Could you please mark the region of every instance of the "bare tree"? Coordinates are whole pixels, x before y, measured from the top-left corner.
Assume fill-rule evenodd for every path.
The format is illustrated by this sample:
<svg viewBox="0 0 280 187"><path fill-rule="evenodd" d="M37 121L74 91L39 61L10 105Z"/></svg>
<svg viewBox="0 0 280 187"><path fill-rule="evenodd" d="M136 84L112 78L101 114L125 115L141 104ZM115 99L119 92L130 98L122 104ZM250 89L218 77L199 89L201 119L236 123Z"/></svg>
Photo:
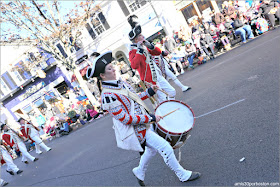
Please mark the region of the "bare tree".
<svg viewBox="0 0 280 187"><path fill-rule="evenodd" d="M91 15L100 10L100 6L95 5L95 1L91 0L85 1L75 5L75 8L66 13L62 12L60 2L56 0L50 1L34 1L36 0L24 1L17 0L10 2L0 1L1 13L0 23L3 23L7 25L13 25L16 29L7 28L9 27L1 27L1 40L12 41L19 39L24 40L35 40L36 47L51 55L56 59L58 63L66 67L66 69L73 72L85 93L92 104L96 103L96 100L89 90L78 69L75 63L71 52L77 43L77 39L81 33L81 30L84 26ZM63 47L65 54L62 54L55 45L58 41ZM34 62L40 62L41 57L37 57ZM26 64L25 67L32 66L32 64Z"/></svg>

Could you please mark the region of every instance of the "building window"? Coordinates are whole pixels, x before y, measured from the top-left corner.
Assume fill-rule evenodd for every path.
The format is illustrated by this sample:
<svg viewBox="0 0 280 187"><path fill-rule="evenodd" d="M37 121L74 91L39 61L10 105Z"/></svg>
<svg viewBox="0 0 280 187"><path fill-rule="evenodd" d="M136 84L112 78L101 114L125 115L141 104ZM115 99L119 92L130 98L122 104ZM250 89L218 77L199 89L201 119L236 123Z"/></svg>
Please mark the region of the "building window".
<svg viewBox="0 0 280 187"><path fill-rule="evenodd" d="M74 51L75 48L75 51L79 51L80 49L81 48L77 45L77 41L78 41L80 40L78 39L77 38L75 44L74 42L74 47L71 48L71 52ZM69 39L71 44L73 43L73 38L72 35ZM79 43L80 42L78 42L78 43Z"/></svg>
<svg viewBox="0 0 280 187"><path fill-rule="evenodd" d="M28 114L28 113L32 111L32 109L31 105L27 105L27 106L23 108L24 112Z"/></svg>
<svg viewBox="0 0 280 187"><path fill-rule="evenodd" d="M126 0L127 3L129 8L130 8L131 12L134 12L135 11L146 4L148 2L145 0Z"/></svg>
<svg viewBox="0 0 280 187"><path fill-rule="evenodd" d="M182 12L186 20L190 23L193 17L198 15L197 14L197 13L193 5L193 3L191 3L191 4L187 6L187 7L182 10Z"/></svg>
<svg viewBox="0 0 280 187"><path fill-rule="evenodd" d="M197 1L196 2L197 6L201 14L202 14L209 9L210 12L212 10L212 6L210 1L208 0L199 0Z"/></svg>
<svg viewBox="0 0 280 187"><path fill-rule="evenodd" d="M10 91L9 87L7 85L3 79L1 77L1 91L3 91L5 93L9 93Z"/></svg>
<svg viewBox="0 0 280 187"><path fill-rule="evenodd" d="M67 58L68 56L63 48L59 42L57 45L56 45L59 50L64 57Z"/></svg>
<svg viewBox="0 0 280 187"><path fill-rule="evenodd" d="M92 14L91 17L91 23L95 32L96 32L98 36L99 35L104 32L104 31L109 29L110 27L106 20L106 19L103 14L102 12L101 12L96 15L96 13Z"/></svg>
<svg viewBox="0 0 280 187"><path fill-rule="evenodd" d="M86 28L88 32L92 38L93 40L97 37L96 36L91 26L87 23L86 26Z"/></svg>
<svg viewBox="0 0 280 187"><path fill-rule="evenodd" d="M101 12L97 14L95 13L91 14L91 18L90 23L92 24L87 23L85 26L88 32L92 38L93 40L97 37L96 36L101 34L110 28L110 27L105 17L102 12Z"/></svg>
<svg viewBox="0 0 280 187"><path fill-rule="evenodd" d="M18 71L13 71L13 73L15 76L15 77L20 83L24 81L24 80Z"/></svg>

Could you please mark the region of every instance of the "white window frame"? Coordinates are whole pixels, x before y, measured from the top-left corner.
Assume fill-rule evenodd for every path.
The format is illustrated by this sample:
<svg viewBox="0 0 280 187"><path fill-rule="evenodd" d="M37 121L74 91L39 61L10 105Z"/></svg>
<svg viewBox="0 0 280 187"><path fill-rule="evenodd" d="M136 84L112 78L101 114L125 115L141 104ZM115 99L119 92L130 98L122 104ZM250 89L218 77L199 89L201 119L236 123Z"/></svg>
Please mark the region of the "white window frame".
<svg viewBox="0 0 280 187"><path fill-rule="evenodd" d="M90 22L89 20L90 25L95 33L96 35L97 36L98 36L105 32L106 30L105 26L103 24L99 18L98 15L100 12L96 12L98 13L94 13L94 15L91 15ZM91 22L93 22L94 18L95 20L96 18L99 23L100 24L96 26ZM93 27L95 26L95 28Z"/></svg>
<svg viewBox="0 0 280 187"><path fill-rule="evenodd" d="M11 92L10 88L8 86L2 78L1 76L1 91L2 91L4 95L6 95Z"/></svg>
<svg viewBox="0 0 280 187"><path fill-rule="evenodd" d="M124 0L125 4L126 4L127 8L130 12L130 13L134 13L138 10L144 6L145 6L149 3L147 2L146 3L145 5L141 5L141 3L142 1L146 1L148 0ZM132 8L133 7L135 8Z"/></svg>
<svg viewBox="0 0 280 187"><path fill-rule="evenodd" d="M15 82L17 85L18 86L22 85L26 80L25 80L17 70L13 70L15 71L9 71L10 74L12 78Z"/></svg>

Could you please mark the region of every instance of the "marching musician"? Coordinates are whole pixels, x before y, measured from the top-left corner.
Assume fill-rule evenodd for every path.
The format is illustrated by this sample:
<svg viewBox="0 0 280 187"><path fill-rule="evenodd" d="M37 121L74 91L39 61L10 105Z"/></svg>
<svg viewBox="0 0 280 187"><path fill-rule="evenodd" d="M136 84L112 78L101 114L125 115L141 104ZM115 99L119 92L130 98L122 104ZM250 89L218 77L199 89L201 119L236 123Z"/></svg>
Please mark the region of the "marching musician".
<svg viewBox="0 0 280 187"><path fill-rule="evenodd" d="M19 174L23 172L23 170L21 170L14 164L13 159L9 152L8 153L9 148L4 144L2 140L0 140L0 151L1 165L5 164L6 162L7 168L6 170L9 174L13 175L16 174L14 173Z"/></svg>
<svg viewBox="0 0 280 187"><path fill-rule="evenodd" d="M8 185L9 183L5 181L1 178L0 179L0 185L1 187L4 186Z"/></svg>
<svg viewBox="0 0 280 187"><path fill-rule="evenodd" d="M132 41L131 50L129 53L129 59L131 63L131 67L139 72L141 80L145 83L147 82L156 85L156 84L162 89L168 93L169 98L175 98L176 91L163 76L162 73L167 73L165 71L163 72L161 70L154 61L155 56L159 56L162 55L162 51L151 43L147 41L141 33L141 27L135 20L138 16L133 15L128 18L129 23L133 29L129 32L129 39ZM172 76L172 80L181 87L182 91L186 91L190 89L190 87L184 86L177 78ZM159 102L166 100L166 94L158 90L157 94ZM166 68L162 66L161 68Z"/></svg>
<svg viewBox="0 0 280 187"><path fill-rule="evenodd" d="M99 88L102 89L101 95L102 103L102 108L110 113L113 118L115 134L118 147L129 150L133 150L141 152L142 156L141 155L139 166L134 168L132 171L141 186L145 186L144 182L145 174L150 160L158 151L161 155L168 167L173 170L181 182L184 182L194 180L200 177L200 173L186 170L180 165L176 158L173 150L170 144L166 140L155 133L150 125L151 122L156 122L160 121L162 117L146 112L149 110L142 101L154 95L158 88L156 85L152 86L142 93L137 94L129 84L120 80L116 80L116 71L111 63L112 59L112 52L107 52L94 59L92 68L88 68L87 73L87 78L97 77L99 81Z"/></svg>
<svg viewBox="0 0 280 187"><path fill-rule="evenodd" d="M41 147L47 152L51 150L51 148L46 145L45 144L40 137L39 130L38 128L31 123L26 121L25 119L21 118L18 121L20 125L21 125L20 130L24 137L32 141L32 143L35 142L36 153L38 154L42 154L42 150L41 152L40 148Z"/></svg>
<svg viewBox="0 0 280 187"><path fill-rule="evenodd" d="M154 56L152 57L156 64L159 68L160 69L159 73L164 79L168 78L172 79L175 84L179 87L180 87L183 92L187 91L191 89L191 87L186 86L181 83L176 76L169 68L170 65L169 65L167 61L164 57L168 55L168 52L166 51L162 51L162 54L158 56ZM175 90L170 84L167 80L167 84L166 82L159 82L161 88L167 92L170 90L174 89Z"/></svg>
<svg viewBox="0 0 280 187"><path fill-rule="evenodd" d="M38 160L39 158L34 157L28 153L27 149L24 143L24 141L29 141L24 137L22 137L17 133L11 129L8 128L6 124L2 124L1 127L1 131L4 130L4 132L2 135L2 139L12 148L18 150L22 153L22 162L25 162L23 163L28 164L27 158L32 161L34 162Z"/></svg>

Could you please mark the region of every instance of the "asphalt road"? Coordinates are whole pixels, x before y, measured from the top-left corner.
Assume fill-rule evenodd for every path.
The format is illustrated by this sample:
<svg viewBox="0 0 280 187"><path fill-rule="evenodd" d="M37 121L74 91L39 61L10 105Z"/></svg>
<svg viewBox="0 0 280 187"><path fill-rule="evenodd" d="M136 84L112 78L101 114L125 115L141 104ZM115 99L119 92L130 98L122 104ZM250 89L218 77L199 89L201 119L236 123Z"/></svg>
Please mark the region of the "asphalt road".
<svg viewBox="0 0 280 187"><path fill-rule="evenodd" d="M147 185L158 186L232 186L247 182L272 183L279 182L279 79L280 27L261 36L222 55L215 59L195 68L178 77L185 84L193 88L184 94L176 86L177 94L176 99L183 101L192 107L196 116L196 123L186 144L181 148L182 152L181 164L184 168L202 173L201 179L191 182L181 183L174 174L165 164L162 158L158 154L153 158L147 171L145 181ZM131 171L139 163L139 153L117 149L110 115L91 123L66 136L53 140L47 144L54 149L50 152L40 155L37 162L26 165L16 158L15 163L24 171L21 175L11 176L5 172L5 165L1 170L2 178L9 182L11 186L139 186ZM244 157L244 162L239 161ZM179 150L175 150L176 156Z"/></svg>

